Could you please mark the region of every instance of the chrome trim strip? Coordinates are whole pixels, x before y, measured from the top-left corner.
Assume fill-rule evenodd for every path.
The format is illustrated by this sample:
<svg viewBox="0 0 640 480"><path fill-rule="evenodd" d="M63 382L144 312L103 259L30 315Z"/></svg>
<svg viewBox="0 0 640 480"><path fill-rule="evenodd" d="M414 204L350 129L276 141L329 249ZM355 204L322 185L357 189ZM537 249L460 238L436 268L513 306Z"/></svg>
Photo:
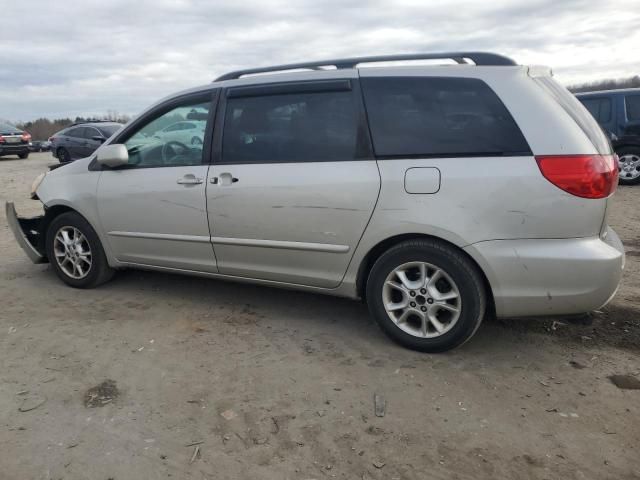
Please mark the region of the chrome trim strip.
<svg viewBox="0 0 640 480"><path fill-rule="evenodd" d="M237 238L223 237L212 237L211 241L216 245L248 246L253 247L271 248L309 251L333 253L349 253L350 247L346 245L340 245L316 243L285 241Z"/></svg>
<svg viewBox="0 0 640 480"><path fill-rule="evenodd" d="M169 234L150 233L140 232L110 231L108 235L117 237L138 238L144 239L165 240L186 242L205 243L210 242L210 237L206 236L189 235Z"/></svg>

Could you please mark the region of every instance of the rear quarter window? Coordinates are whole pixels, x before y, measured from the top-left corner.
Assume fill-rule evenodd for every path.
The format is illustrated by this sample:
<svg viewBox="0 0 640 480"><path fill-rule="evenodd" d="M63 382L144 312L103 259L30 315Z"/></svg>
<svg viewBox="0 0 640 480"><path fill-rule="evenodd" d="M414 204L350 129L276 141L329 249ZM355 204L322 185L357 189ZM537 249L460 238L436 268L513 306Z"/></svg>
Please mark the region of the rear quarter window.
<svg viewBox="0 0 640 480"><path fill-rule="evenodd" d="M505 106L489 86L480 79L443 77L368 77L361 80L375 152L378 157L455 156L481 156L530 155L531 151L523 135Z"/></svg>

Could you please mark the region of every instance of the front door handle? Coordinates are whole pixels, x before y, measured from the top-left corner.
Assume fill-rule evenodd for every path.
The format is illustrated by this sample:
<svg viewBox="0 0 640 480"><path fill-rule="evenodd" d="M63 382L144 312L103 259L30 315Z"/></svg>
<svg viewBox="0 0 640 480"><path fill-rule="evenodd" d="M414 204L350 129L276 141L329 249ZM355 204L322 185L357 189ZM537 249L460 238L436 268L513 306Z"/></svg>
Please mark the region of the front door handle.
<svg viewBox="0 0 640 480"><path fill-rule="evenodd" d="M190 174L185 174L183 177L178 179L177 182L178 184L187 185L194 185L201 184L203 183L203 179L195 176L196 175Z"/></svg>

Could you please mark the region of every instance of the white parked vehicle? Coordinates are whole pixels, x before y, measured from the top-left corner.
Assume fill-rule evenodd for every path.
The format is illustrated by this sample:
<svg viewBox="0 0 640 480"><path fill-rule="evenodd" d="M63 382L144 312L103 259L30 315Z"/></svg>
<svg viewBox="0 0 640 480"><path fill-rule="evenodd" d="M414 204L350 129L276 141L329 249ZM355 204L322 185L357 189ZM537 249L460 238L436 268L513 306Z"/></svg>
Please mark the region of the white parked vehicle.
<svg viewBox="0 0 640 480"><path fill-rule="evenodd" d="M521 66L498 54L458 52L333 60L231 72L208 85L183 92L151 107L106 142L93 156L56 169L36 180L33 195L43 202L46 215L32 219L19 218L9 202L6 215L19 243L35 263L49 261L60 278L72 287L90 288L108 280L118 268L141 268L243 281L364 299L381 328L402 345L424 351L442 351L461 345L473 335L488 311L502 317L584 313L602 307L616 294L626 257L620 239L607 224L607 206L616 187L618 168L610 143L586 109L543 68ZM206 116L200 145L181 129L157 128L194 111ZM459 65L362 67L376 62L453 58Z"/></svg>
<svg viewBox="0 0 640 480"><path fill-rule="evenodd" d="M163 141L169 140L174 141L179 141L184 144L189 145L202 145L205 131L206 122L202 121L181 121L172 124L157 132L153 136Z"/></svg>

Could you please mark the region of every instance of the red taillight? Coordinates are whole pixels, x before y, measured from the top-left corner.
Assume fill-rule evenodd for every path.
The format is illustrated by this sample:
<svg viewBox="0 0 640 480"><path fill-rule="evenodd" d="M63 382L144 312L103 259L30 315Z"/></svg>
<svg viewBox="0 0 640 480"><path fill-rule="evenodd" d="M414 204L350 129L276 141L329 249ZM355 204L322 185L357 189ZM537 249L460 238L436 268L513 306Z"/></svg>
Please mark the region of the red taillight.
<svg viewBox="0 0 640 480"><path fill-rule="evenodd" d="M1 134L0 136L0 143L5 143L5 140L3 136Z"/></svg>
<svg viewBox="0 0 640 480"><path fill-rule="evenodd" d="M30 141L32 137L31 136L28 132L23 132L21 136L22 140L26 142Z"/></svg>
<svg viewBox="0 0 640 480"><path fill-rule="evenodd" d="M616 155L546 155L544 156L535 156L538 165L543 176L557 187L569 193L580 197L594 199L606 198L615 191L618 180L618 167Z"/></svg>
<svg viewBox="0 0 640 480"><path fill-rule="evenodd" d="M55 137L53 136L51 137L49 137L48 142L53 142L55 139Z"/></svg>

